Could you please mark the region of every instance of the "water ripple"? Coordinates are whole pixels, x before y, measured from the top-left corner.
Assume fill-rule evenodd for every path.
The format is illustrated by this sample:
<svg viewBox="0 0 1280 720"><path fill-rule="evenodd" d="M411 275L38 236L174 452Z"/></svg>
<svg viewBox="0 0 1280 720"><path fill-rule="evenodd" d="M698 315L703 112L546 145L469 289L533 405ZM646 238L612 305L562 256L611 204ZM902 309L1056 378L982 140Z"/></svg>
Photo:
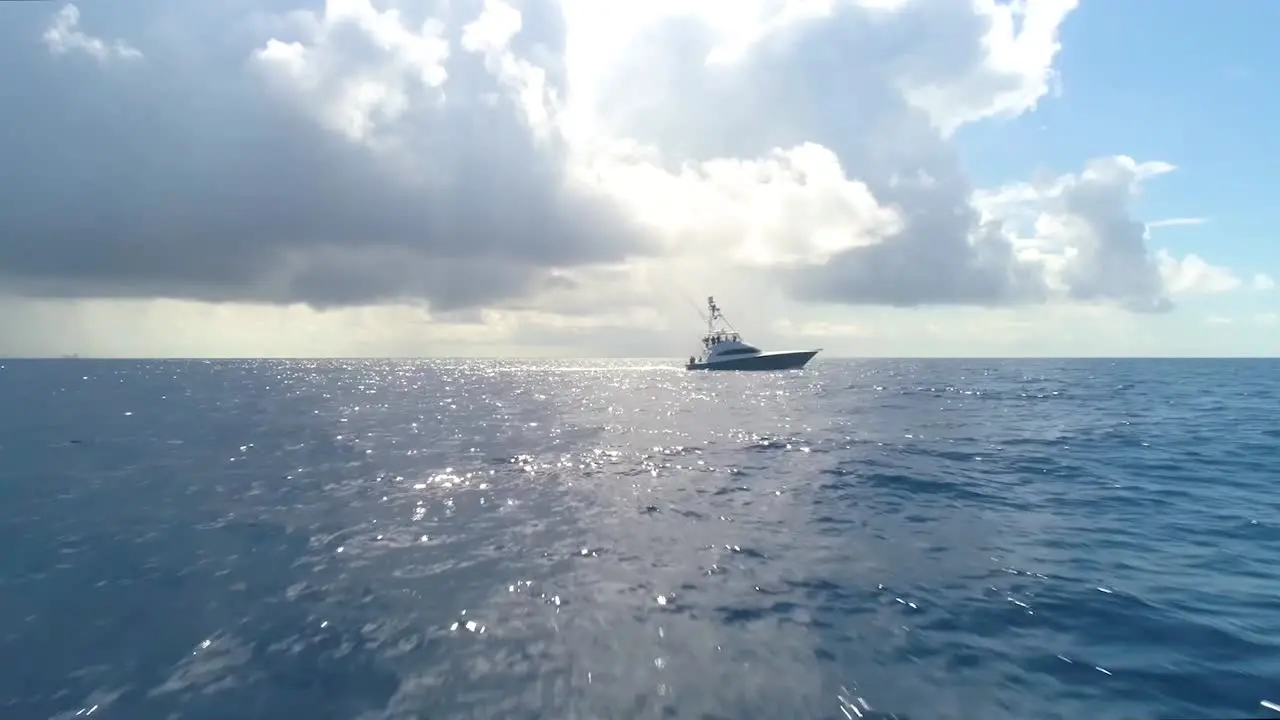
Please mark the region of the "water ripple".
<svg viewBox="0 0 1280 720"><path fill-rule="evenodd" d="M0 681L4 717L256 718L619 717L721 718L1216 717L1275 712L1280 661L1280 525L1270 484L1280 363L1238 361L825 361L791 374L699 374L645 362L384 361L136 362L5 362L0 368L0 408L0 439L8 461L0 470L0 544L0 652L21 660Z"/></svg>

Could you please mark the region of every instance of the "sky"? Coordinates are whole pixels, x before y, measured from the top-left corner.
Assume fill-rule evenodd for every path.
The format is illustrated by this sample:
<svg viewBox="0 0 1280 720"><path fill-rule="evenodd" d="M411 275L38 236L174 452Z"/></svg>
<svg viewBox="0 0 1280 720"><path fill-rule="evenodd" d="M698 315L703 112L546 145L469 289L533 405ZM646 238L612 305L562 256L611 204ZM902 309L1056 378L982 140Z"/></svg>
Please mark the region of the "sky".
<svg viewBox="0 0 1280 720"><path fill-rule="evenodd" d="M1273 241L1278 205L1268 194L1280 144L1269 123L1280 100L1280 66L1267 49L1280 4L1119 0L236 0L0 3L0 108L0 355L152 357L553 356L686 357L697 349L706 295L713 295L746 339L767 349L823 349L824 356L1280 356L1280 246Z"/></svg>

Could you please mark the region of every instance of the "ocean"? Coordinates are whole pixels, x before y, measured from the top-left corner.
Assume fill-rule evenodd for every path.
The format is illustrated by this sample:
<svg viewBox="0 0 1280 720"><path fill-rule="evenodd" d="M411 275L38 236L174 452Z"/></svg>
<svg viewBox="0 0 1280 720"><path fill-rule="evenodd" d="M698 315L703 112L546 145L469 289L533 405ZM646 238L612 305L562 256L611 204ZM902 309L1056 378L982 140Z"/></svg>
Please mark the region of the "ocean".
<svg viewBox="0 0 1280 720"><path fill-rule="evenodd" d="M1260 703L1280 700L1280 516L1275 486L1280 449L1280 362L1258 360L838 360L819 357L806 370L775 373L691 373L658 361L0 361L0 718L254 719L811 718L1212 718L1280 716Z"/></svg>

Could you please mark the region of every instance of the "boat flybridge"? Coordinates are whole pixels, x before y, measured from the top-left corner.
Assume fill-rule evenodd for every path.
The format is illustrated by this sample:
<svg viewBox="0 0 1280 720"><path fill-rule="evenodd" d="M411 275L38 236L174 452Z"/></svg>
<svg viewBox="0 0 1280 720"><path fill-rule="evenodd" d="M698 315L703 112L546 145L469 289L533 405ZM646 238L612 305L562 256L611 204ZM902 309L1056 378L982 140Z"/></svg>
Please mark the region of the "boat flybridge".
<svg viewBox="0 0 1280 720"><path fill-rule="evenodd" d="M740 335L726 320L713 297L708 297L707 333L702 338L703 352L698 356L691 356L686 365L686 370L782 370L803 368L821 349L799 351L779 351L765 352L743 341Z"/></svg>

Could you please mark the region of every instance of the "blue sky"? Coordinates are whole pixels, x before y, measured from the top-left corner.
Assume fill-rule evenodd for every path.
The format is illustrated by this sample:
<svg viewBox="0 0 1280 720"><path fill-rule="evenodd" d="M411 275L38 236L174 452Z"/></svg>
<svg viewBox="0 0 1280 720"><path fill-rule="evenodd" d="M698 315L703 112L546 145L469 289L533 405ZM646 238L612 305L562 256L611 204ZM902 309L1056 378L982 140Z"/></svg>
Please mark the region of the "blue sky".
<svg viewBox="0 0 1280 720"><path fill-rule="evenodd" d="M1274 28L1280 24L1280 3L1218 3L1205 0L1159 3L1117 0L1084 3L1066 19L1061 32L1062 49L1057 64L1063 88L1062 96L1044 98L1036 111L1014 119L970 126L962 131L960 146L977 184L996 184L1026 177L1040 166L1063 172L1077 166L1081 158L1120 153L1142 160L1163 160L1178 166L1178 171L1150 183L1137 207L1144 218L1203 217L1207 224L1156 230L1156 242L1179 252L1200 251L1239 270L1265 272L1280 278L1280 244L1274 239L1277 216L1274 173L1280 164L1280 136L1273 121L1280 109L1280 59L1274 44Z"/></svg>

